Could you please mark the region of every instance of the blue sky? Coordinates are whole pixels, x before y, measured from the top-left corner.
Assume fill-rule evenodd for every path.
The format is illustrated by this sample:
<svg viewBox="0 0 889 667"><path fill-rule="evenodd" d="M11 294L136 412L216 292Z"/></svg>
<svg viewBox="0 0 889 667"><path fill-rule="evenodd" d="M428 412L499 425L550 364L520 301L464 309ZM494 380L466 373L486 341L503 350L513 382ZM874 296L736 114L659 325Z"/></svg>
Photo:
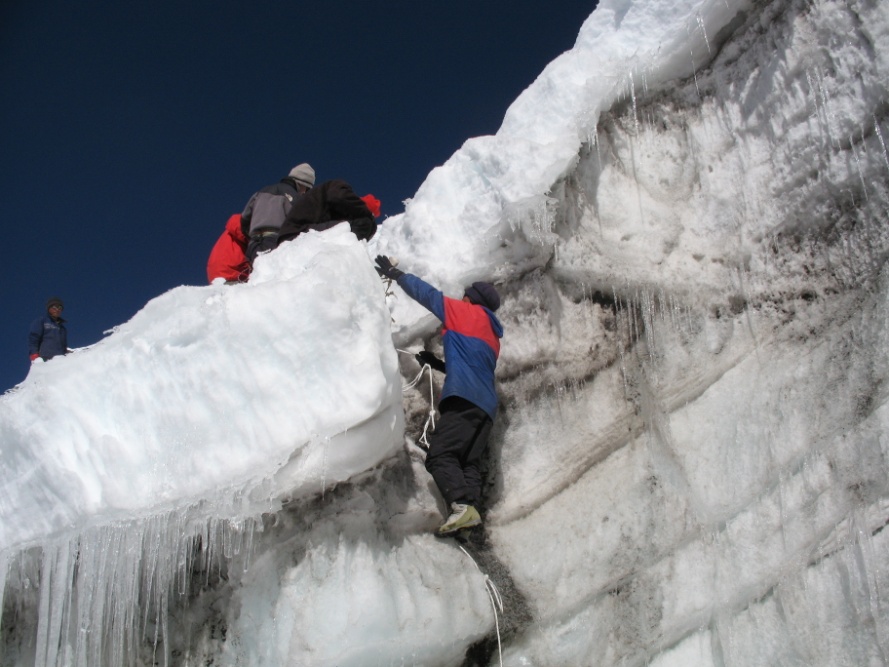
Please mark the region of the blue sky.
<svg viewBox="0 0 889 667"><path fill-rule="evenodd" d="M0 305L0 392L14 385L28 374L27 331L50 295L65 300L70 347L82 347L99 341L106 330L129 319L150 299L178 285L205 285L207 255L229 216L241 210L253 191L278 180L300 161L312 164L319 180L346 178L360 194L373 193L382 200L383 217L400 213L427 175L470 137L496 133L508 106L556 56L570 48L596 0L565 0L548 4L499 1L285 3L195 0L142 3L13 0L0 4L0 127L0 189L7 233L5 282Z"/></svg>

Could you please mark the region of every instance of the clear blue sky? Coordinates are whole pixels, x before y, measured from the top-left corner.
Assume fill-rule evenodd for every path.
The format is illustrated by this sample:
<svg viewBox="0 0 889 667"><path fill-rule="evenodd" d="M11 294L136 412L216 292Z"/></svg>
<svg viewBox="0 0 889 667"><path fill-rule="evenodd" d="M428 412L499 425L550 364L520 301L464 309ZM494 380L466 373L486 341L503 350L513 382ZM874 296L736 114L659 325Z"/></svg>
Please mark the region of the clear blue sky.
<svg viewBox="0 0 889 667"><path fill-rule="evenodd" d="M429 173L471 137L496 133L508 106L556 56L570 48L596 0L558 0L552 3L463 0L444 2L289 2L185 0L146 2L8 0L0 4L0 192L6 233L0 327L0 392L21 381L28 372L27 331L50 295L63 298L71 348L96 343L106 330L129 319L149 300L178 285L204 285L207 254L232 213L239 212L254 191L281 178L297 163L307 161L315 167L319 181L344 177L361 194L371 192L382 200L383 216L398 214Z"/></svg>

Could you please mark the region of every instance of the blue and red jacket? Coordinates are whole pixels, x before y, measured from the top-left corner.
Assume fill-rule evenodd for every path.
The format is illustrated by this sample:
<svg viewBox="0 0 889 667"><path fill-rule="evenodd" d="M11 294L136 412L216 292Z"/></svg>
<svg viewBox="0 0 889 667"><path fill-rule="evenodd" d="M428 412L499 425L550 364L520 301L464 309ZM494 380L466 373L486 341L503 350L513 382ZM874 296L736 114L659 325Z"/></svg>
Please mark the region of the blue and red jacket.
<svg viewBox="0 0 889 667"><path fill-rule="evenodd" d="M426 308L443 322L442 337L447 373L441 396L442 400L450 396L459 396L483 409L494 420L497 411L498 400L494 384L496 363L499 356L503 327L494 313L482 306L447 297L443 293L414 275L405 273L397 279L398 284L408 295Z"/></svg>

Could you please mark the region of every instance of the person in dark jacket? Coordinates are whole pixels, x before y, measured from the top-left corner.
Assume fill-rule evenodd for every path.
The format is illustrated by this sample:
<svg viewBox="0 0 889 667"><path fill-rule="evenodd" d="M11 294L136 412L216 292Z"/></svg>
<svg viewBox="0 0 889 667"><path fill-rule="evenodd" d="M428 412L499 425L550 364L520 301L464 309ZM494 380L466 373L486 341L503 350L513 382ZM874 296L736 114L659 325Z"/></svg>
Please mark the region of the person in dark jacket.
<svg viewBox="0 0 889 667"><path fill-rule="evenodd" d="M311 189L295 202L287 214L277 239L278 245L310 230L324 231L344 221L349 222L351 230L359 240L369 240L376 232L377 224L367 203L357 195L349 184L342 180L329 180Z"/></svg>
<svg viewBox="0 0 889 667"><path fill-rule="evenodd" d="M302 195L313 187L315 182L315 171L308 163L302 163L293 168L287 176L277 183L263 188L252 196L241 215L242 233L248 240L246 255L251 267L258 253L274 249L277 245L278 233L293 205Z"/></svg>
<svg viewBox="0 0 889 667"><path fill-rule="evenodd" d="M447 373L439 403L440 419L430 440L425 466L433 478L449 509L450 515L435 533L442 537L482 523L477 507L480 500L482 481L480 463L497 412L498 398L495 387L495 370L504 328L494 313L499 308L500 298L494 286L486 282L476 282L466 288L462 300L450 298L418 277L395 268L387 257L381 255L376 257L377 273L395 281L412 298L430 311L443 322L442 339L445 358L443 362L427 351L417 354L418 361Z"/></svg>
<svg viewBox="0 0 889 667"><path fill-rule="evenodd" d="M47 313L32 323L29 334L29 352L32 363L40 359L47 361L56 356L68 354L69 350L67 346L67 332L65 326L65 321L61 316L64 306L62 300L56 297L52 297L46 303Z"/></svg>

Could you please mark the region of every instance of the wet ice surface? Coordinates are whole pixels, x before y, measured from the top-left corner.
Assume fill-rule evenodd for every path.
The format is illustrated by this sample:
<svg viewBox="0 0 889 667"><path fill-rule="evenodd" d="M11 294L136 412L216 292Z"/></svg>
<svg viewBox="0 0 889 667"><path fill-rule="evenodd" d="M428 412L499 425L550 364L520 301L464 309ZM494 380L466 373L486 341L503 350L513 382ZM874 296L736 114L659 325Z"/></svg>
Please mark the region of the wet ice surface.
<svg viewBox="0 0 889 667"><path fill-rule="evenodd" d="M218 664L236 665L499 664L498 629L507 665L856 665L889 663L885 602L887 490L887 204L889 200L886 98L889 8L870 2L704 2L681 8L664 2L603 2L586 23L574 49L553 62L509 110L497 136L469 139L366 248L343 230L306 237L261 259L250 286L180 288L160 297L94 348L39 368L2 403L1 558L9 563L3 621L4 659L8 664ZM411 356L391 349L436 348L438 323L396 288L387 296L370 266L379 251L455 296L473 279L498 280L506 335L498 371L502 403L488 462L486 534L462 545L429 537L443 510L414 445L428 411L429 381L401 394L419 370ZM504 598L495 618L485 574Z"/></svg>

